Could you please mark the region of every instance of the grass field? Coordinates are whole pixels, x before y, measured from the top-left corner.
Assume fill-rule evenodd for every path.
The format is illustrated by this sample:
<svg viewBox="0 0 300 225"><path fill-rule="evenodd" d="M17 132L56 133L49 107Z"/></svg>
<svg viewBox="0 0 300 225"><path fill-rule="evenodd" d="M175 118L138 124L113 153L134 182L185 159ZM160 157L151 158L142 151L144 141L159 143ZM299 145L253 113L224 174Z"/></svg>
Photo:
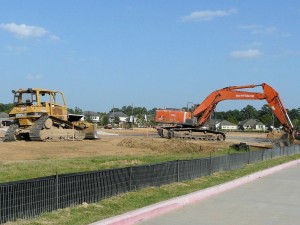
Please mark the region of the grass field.
<svg viewBox="0 0 300 225"><path fill-rule="evenodd" d="M153 131L141 130L118 130L113 132L119 132L119 136L102 136L100 140L95 141L65 142L27 142L23 141L15 142L0 142L0 183L17 180L21 180L58 174L72 173L123 167L177 160L207 157L211 154L214 155L227 154L231 145L235 143L234 141L216 142L172 140L150 137L146 136ZM265 134L257 134L259 137ZM234 149L229 151L233 153Z"/></svg>

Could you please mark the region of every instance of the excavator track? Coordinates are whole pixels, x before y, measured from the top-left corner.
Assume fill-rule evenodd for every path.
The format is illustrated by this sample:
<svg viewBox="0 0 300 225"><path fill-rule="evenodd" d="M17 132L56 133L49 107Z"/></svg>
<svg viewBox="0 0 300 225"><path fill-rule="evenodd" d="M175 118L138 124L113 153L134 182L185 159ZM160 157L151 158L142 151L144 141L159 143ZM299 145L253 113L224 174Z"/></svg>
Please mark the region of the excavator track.
<svg viewBox="0 0 300 225"><path fill-rule="evenodd" d="M11 124L5 134L4 141L5 142L9 142L16 141L17 139L16 135L15 134L16 130L20 127L19 126L18 124Z"/></svg>
<svg viewBox="0 0 300 225"><path fill-rule="evenodd" d="M171 128L167 127L169 128L159 128L157 129L158 133L159 136L163 138L169 138L167 139L177 138L195 140L215 141L223 141L227 138L226 137L225 133L216 131L199 129L200 128Z"/></svg>
<svg viewBox="0 0 300 225"><path fill-rule="evenodd" d="M85 136L83 129L81 127L75 126L70 122L62 120L58 118L51 116L47 114L43 114L34 124L30 130L29 134L30 140L35 141L57 141L78 140L83 140ZM53 123L53 127L52 125L51 128L47 128L46 129L45 124L48 119L51 119Z"/></svg>

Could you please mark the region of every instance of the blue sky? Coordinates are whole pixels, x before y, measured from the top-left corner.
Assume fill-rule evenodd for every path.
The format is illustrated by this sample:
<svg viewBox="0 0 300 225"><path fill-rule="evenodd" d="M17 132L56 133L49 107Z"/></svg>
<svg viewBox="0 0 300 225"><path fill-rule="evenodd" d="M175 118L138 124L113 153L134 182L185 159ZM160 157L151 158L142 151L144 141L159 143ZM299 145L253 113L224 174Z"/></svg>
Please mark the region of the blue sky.
<svg viewBox="0 0 300 225"><path fill-rule="evenodd" d="M2 0L0 10L0 59L1 77L0 102L7 103L12 101L11 89L34 87L64 91L69 108L77 107L87 110L102 112L110 110L112 106L121 107L125 105L144 106L149 109L156 107L184 107L188 102L199 103L213 91L228 86L267 83L277 90L287 108L300 108L299 92L300 78L300 2L289 0L210 1L206 0L181 1L167 0L156 1L128 0L121 1L79 0L68 1L10 0ZM219 104L217 110L241 109L250 103L259 109L266 102L227 101Z"/></svg>

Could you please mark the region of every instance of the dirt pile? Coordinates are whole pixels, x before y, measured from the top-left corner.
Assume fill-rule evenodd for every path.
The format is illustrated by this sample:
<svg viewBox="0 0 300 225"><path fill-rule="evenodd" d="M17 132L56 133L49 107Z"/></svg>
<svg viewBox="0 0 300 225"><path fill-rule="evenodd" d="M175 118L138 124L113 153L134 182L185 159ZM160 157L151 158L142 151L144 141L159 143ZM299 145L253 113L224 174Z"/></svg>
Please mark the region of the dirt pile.
<svg viewBox="0 0 300 225"><path fill-rule="evenodd" d="M274 130L273 131L268 133L267 136L268 139L273 140L279 139L284 138L282 139L287 138L287 133L283 132L285 131Z"/></svg>
<svg viewBox="0 0 300 225"><path fill-rule="evenodd" d="M217 147L203 145L199 143L193 143L185 140L175 139L162 140L160 139L137 139L125 138L118 143L117 146L122 147L130 148L143 149L149 149L153 151L164 152L184 153L203 152L209 152L217 150Z"/></svg>

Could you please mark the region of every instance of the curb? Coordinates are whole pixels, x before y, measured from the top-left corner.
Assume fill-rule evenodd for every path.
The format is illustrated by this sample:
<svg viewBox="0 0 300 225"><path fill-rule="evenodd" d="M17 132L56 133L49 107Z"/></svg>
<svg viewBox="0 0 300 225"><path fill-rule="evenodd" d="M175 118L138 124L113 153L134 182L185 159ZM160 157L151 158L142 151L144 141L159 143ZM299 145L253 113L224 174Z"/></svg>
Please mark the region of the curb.
<svg viewBox="0 0 300 225"><path fill-rule="evenodd" d="M258 179L269 175L287 168L300 164L300 159L283 164L261 171L256 172L234 180L218 185L198 191L185 195L168 200L161 202L148 206L132 211L119 215L96 222L89 225L129 225L134 224L142 220L148 219L168 212L182 207L191 204L199 202L205 199L223 192L229 190Z"/></svg>

